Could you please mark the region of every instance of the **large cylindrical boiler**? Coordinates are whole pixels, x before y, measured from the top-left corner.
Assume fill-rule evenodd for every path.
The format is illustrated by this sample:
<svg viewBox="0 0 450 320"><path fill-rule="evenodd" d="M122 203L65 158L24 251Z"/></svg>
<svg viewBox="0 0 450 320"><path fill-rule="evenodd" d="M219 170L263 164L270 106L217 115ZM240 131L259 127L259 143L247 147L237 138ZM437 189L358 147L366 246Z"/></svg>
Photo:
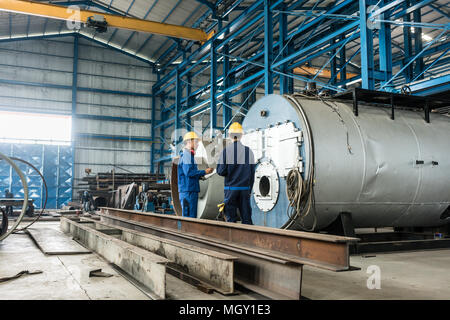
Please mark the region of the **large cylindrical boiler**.
<svg viewBox="0 0 450 320"><path fill-rule="evenodd" d="M244 133L243 142L253 150L257 162L255 182L251 199L254 224L279 228L286 227L293 229L305 228L319 230L327 227L343 212L351 213L355 227L420 226L438 226L448 222L446 211L450 204L450 118L433 112L430 116L430 123L425 122L423 112L396 109L395 120L391 120L389 108L360 103L358 116L354 115L352 102L309 98L298 95L268 95L257 101L249 110L243 122ZM289 201L286 190L286 178L291 170L300 172L304 182L312 181L312 202L306 217L289 215Z"/></svg>

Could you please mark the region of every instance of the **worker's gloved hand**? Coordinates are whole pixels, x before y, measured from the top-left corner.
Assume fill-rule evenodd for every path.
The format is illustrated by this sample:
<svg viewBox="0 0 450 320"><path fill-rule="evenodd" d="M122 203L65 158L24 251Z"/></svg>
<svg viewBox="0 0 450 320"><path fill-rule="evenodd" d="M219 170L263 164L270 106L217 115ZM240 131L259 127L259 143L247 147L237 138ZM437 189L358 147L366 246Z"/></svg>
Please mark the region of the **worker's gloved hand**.
<svg viewBox="0 0 450 320"><path fill-rule="evenodd" d="M218 204L217 206L219 210L219 212L217 216L216 215L216 220L222 221L226 221L226 218L224 214L225 203L220 203L222 204Z"/></svg>
<svg viewBox="0 0 450 320"><path fill-rule="evenodd" d="M205 171L206 174L208 174L212 173L214 169L212 168L207 168Z"/></svg>
<svg viewBox="0 0 450 320"><path fill-rule="evenodd" d="M219 208L219 212L223 212L224 211L225 203L220 203L222 204L218 204L217 207Z"/></svg>

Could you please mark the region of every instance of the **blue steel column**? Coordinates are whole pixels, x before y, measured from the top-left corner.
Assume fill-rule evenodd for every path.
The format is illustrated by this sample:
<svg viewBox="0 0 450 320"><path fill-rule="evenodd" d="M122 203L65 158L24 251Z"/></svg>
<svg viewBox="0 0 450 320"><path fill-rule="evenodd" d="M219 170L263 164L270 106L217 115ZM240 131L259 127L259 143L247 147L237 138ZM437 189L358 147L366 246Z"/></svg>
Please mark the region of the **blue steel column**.
<svg viewBox="0 0 450 320"><path fill-rule="evenodd" d="M229 47L228 43L224 45L223 51L225 55L223 58L223 88L226 89L231 86L231 79L232 75L229 73L230 67L230 63L228 55L229 55ZM232 111L230 107L231 103L230 95L228 91L224 96L224 103L222 106L223 111L222 124L223 122L222 128L226 128L230 121L232 116ZM229 32L225 33L225 38L228 33Z"/></svg>
<svg viewBox="0 0 450 320"><path fill-rule="evenodd" d="M346 48L345 46L341 49L339 59L340 77L339 82L344 84L341 86L344 88L346 88L345 82L347 78L346 75ZM340 35L339 37L339 41L344 41L345 39L345 35Z"/></svg>
<svg viewBox="0 0 450 320"><path fill-rule="evenodd" d="M381 24L381 28L379 32L379 49L380 71L384 73L384 80L380 82L382 86L388 81L389 81L392 76L392 56L391 35L391 31L390 24L382 22ZM382 13L381 20L389 20L389 11ZM391 87L391 91L393 87L392 82L389 87ZM385 3L389 1L384 1Z"/></svg>
<svg viewBox="0 0 450 320"><path fill-rule="evenodd" d="M164 156L165 139L164 134L165 132L164 127L163 125L160 129L160 136L162 140L161 142L160 149L160 158L163 158ZM159 162L158 165L158 173L162 173L164 172L163 167L164 169L164 164L163 162ZM160 105L163 106L165 105L165 97L163 93L160 98ZM166 112L162 112L161 115L161 122L165 121L166 119Z"/></svg>
<svg viewBox="0 0 450 320"><path fill-rule="evenodd" d="M293 77L289 77L288 80L288 94L293 94L294 92L294 79ZM294 45L291 43L287 46L287 50L286 55L289 55L293 50Z"/></svg>
<svg viewBox="0 0 450 320"><path fill-rule="evenodd" d="M75 148L76 126L76 118L77 96L78 70L78 57L79 51L78 44L79 40L78 36L74 36L73 53L73 62L72 85L72 108L71 112L72 118L71 140L72 148L72 197L73 199L74 185L75 163Z"/></svg>
<svg viewBox="0 0 450 320"><path fill-rule="evenodd" d="M404 61L402 65L407 64L410 58L411 60L412 57L412 49L411 28L408 26L403 26L403 30L404 52ZM404 73L405 79L407 83L413 80L413 65L411 64L405 68ZM409 13L404 15L403 20L405 22L410 22L410 15ZM408 9L410 5L410 1L406 0L404 6L405 9Z"/></svg>
<svg viewBox="0 0 450 320"><path fill-rule="evenodd" d="M152 90L152 100L151 121L151 169L151 173L155 173L155 168L154 164L155 158L155 144L156 138L155 134L156 116L156 104L155 87L156 83L159 83L160 79L160 72L154 68L153 71L157 76L157 80L155 84L153 85Z"/></svg>
<svg viewBox="0 0 450 320"><path fill-rule="evenodd" d="M150 167L151 173L155 173L154 161L155 159L154 152L155 154L155 127L154 129L156 122L155 118L156 112L156 99L154 95L153 96L154 90L152 87L152 95L151 102L152 100L151 111L151 150Z"/></svg>
<svg viewBox="0 0 450 320"><path fill-rule="evenodd" d="M44 194L44 182L41 178L40 189L40 208L43 208ZM41 171L43 175L44 173L44 165L45 167L44 157L45 151L44 153L45 147L44 143L43 145L42 143L41 154ZM59 186L59 182L58 180L57 186ZM59 165L58 167L58 172L59 170ZM58 148L59 150L59 145Z"/></svg>
<svg viewBox="0 0 450 320"><path fill-rule="evenodd" d="M419 27L415 27L414 40L414 51L415 55L416 55L421 52L423 48L422 43L422 28ZM414 70L414 77L421 74L424 69L424 61L422 56L417 58L415 63L416 63ZM416 23L420 23L421 21L421 9L419 8L413 12L413 16L415 24ZM422 74L421 76L416 79L418 80L425 78Z"/></svg>
<svg viewBox="0 0 450 320"><path fill-rule="evenodd" d="M361 52L361 66L362 88L369 89L373 90L375 86L373 76L374 71L373 50L373 34L372 30L368 28L367 23L368 14L367 13L367 5L369 0L359 0L360 22L360 30Z"/></svg>
<svg viewBox="0 0 450 320"><path fill-rule="evenodd" d="M9 166L9 191L12 192L12 188L13 172L13 167L11 166ZM14 145L15 144L11 143L10 148L9 157L13 157L14 155Z"/></svg>
<svg viewBox="0 0 450 320"><path fill-rule="evenodd" d="M176 72L175 91L175 121L174 125L175 133L175 144L177 152L178 153L178 146L181 127L180 114L181 107L182 91L182 85L180 75L180 71L178 68Z"/></svg>
<svg viewBox="0 0 450 320"><path fill-rule="evenodd" d="M331 61L330 62L330 73L331 79L330 83L331 85L335 85L337 81L337 75L336 77L337 68L337 64L336 49L332 49L330 53L332 57ZM330 41L330 46L333 46L335 43L337 38L332 38ZM330 32L334 32L335 29L332 24L330 27Z"/></svg>
<svg viewBox="0 0 450 320"><path fill-rule="evenodd" d="M191 93L192 95L192 78L190 73L188 73L187 76L186 95L186 109L188 109L192 105L191 101L192 101ZM185 122L185 127L187 131L191 131L191 118L189 112L188 114L186 114L185 118L186 124Z"/></svg>
<svg viewBox="0 0 450 320"><path fill-rule="evenodd" d="M185 102L186 106L185 109L188 109L190 105L191 100L192 88L192 77L190 72L189 71L186 75L186 97ZM185 117L184 126L187 131L191 131L191 118L189 112ZM185 49L180 49L183 50L183 62L187 60L187 55L188 51Z"/></svg>
<svg viewBox="0 0 450 320"><path fill-rule="evenodd" d="M41 163L41 172L45 179L46 177L46 172L45 157L46 155L45 150L45 146L46 145L42 144ZM43 192L44 186L43 182L42 180L41 197L41 207L39 208L43 208ZM72 185L74 183L72 178ZM50 198L50 195L48 195L48 198ZM73 193L73 189L72 187L72 191ZM48 193L48 188L47 191ZM72 171L73 173L73 170ZM46 182L47 184L47 181Z"/></svg>
<svg viewBox="0 0 450 320"><path fill-rule="evenodd" d="M273 94L273 73L271 69L273 60L273 23L272 10L270 9L271 1L269 0L264 0L264 61L264 70L265 72L264 77L265 83L265 95Z"/></svg>
<svg viewBox="0 0 450 320"><path fill-rule="evenodd" d="M280 12L278 16L279 20L279 49L280 51L278 55L282 58L286 57L288 49L288 46L285 47L285 45L287 34L287 14L283 12ZM285 94L289 93L289 88L288 77L282 75L288 73L287 66L286 63L281 66L281 70L283 74L280 74L280 94ZM280 7L280 11L286 11L284 5Z"/></svg>
<svg viewBox="0 0 450 320"><path fill-rule="evenodd" d="M212 138L214 134L214 131L217 127L217 102L216 98L217 88L217 61L216 44L213 40L211 44L210 60L211 58L210 75L210 79L211 83L210 88L210 108L211 106L210 114L210 128L211 130L210 134Z"/></svg>
<svg viewBox="0 0 450 320"><path fill-rule="evenodd" d="M57 175L56 182L57 180L56 187L56 200L55 198L56 204L56 208L59 208L59 201L60 193L59 195L60 183L60 157L61 159L60 151L60 147L58 144L57 149ZM41 209L43 206L43 199L41 195Z"/></svg>

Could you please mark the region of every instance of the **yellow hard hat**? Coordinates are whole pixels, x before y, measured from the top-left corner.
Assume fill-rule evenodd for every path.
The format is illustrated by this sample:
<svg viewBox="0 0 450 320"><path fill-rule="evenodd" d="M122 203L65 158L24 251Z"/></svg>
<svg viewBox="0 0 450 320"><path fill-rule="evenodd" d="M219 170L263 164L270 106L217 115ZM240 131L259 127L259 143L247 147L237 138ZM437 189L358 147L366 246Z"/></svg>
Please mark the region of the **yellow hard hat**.
<svg viewBox="0 0 450 320"><path fill-rule="evenodd" d="M198 135L194 132L193 131L186 133L184 136L183 141L185 141L193 139L199 139Z"/></svg>
<svg viewBox="0 0 450 320"><path fill-rule="evenodd" d="M231 124L229 129L229 133L233 133L242 134L243 132L243 130L241 124L237 122L235 122Z"/></svg>

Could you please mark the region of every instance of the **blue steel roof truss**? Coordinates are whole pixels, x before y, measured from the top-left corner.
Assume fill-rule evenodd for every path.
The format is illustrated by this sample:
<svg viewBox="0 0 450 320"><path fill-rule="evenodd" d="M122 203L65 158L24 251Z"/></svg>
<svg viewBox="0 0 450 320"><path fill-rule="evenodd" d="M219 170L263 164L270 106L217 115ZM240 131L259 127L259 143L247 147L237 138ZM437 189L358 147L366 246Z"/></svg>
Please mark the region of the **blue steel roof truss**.
<svg viewBox="0 0 450 320"><path fill-rule="evenodd" d="M167 128L175 124L178 129L183 123L189 129L191 118L209 116L209 123L205 129L225 129L235 117L244 114L258 88L266 88L266 94L279 90L286 93L294 91L294 83L315 82L320 90L339 92L359 82L362 88L392 91L399 91L402 86L421 81L420 90L427 93L426 85L444 84L448 79L439 75L449 73L450 49L448 5L438 0L341 0L325 7L322 0L308 1L257 0L244 7L244 1L238 1L220 17L216 11L218 5L206 0L196 0L200 3L188 16L181 25L187 24L203 5L209 8L191 27L198 27L209 15L215 18L204 31L216 30L214 36L193 51L195 41L189 41L185 48L181 48L177 39L168 38L155 52L156 64L137 56L144 50L153 36L148 36L132 54L124 50L136 32L132 32L120 49L115 49L150 64L158 74L158 80L152 90L153 110L159 108L161 112L161 121L152 116L152 138L160 136L163 141L167 141ZM129 15L135 0L131 0L126 13L113 8L114 0L106 4L89 1L69 1L64 4L90 5L106 12ZM152 163L168 161L163 143L158 151L152 147ZM318 68L312 75L299 74L295 69L304 66ZM191 83L200 75L208 75L213 81L201 84ZM182 0L178 0L162 21L167 21ZM84 37L107 47L118 30L115 30L106 44L88 37ZM217 121L221 112L228 113L220 128ZM150 6L144 17L148 16L159 0L155 0ZM323 70L331 70L331 77L321 76ZM428 82L421 79L431 75L437 79ZM44 23L44 37L28 37L34 39L45 38L47 22ZM31 17L27 22L27 37L30 31ZM10 16L9 32L12 37L12 16ZM247 96L240 101L236 100L243 92ZM234 19L228 18L233 11L237 13ZM427 41L422 33L432 35ZM162 53L170 40L174 42ZM164 160L157 160L158 153ZM357 74L350 77L347 72ZM374 4L371 11L366 10Z"/></svg>
<svg viewBox="0 0 450 320"><path fill-rule="evenodd" d="M161 121L155 121L155 129L163 132L177 120L182 122L186 118L209 115L209 123L204 129L217 129L217 113L225 109L232 110L233 114L219 129L226 129L235 116L245 113L246 103L257 88L271 82L275 90L278 86L288 93L286 78L295 79L304 82L315 82L321 91L341 92L351 85L360 82L362 88L392 91L398 91L405 82L404 70L414 64L412 80L416 81L436 70L449 72L449 24L436 21L443 17L449 19L443 6L436 0L409 0L409 5L403 0L357 1L343 0L328 6L322 6L323 1L318 0L305 7L306 1L293 1L289 2L260 0L245 8L239 7L240 13L224 27L217 30L213 38L187 56L178 52L175 59L183 57L182 62L176 65L168 64L161 68L161 78L153 87L153 94L158 97L174 91L183 94L189 83L186 76L194 77L209 70L212 81L175 99L175 103L162 108L164 116ZM410 53L402 57L403 44L398 39L403 35L391 35L397 27L409 30L414 27L421 32L425 30L439 31L432 41L425 42L416 35ZM268 29L274 35L272 49L264 51L268 39L261 41L259 36L264 35L264 20L272 24ZM310 76L295 73L294 69L301 66L312 66L318 69ZM226 74L214 74L215 67L220 61L227 62ZM439 18L426 21L420 21L420 16L426 16L432 11L439 14ZM246 91L246 99L240 103L229 99ZM174 43L161 57L178 50ZM331 78L324 78L320 73L325 70L331 70ZM290 17L283 28L282 15ZM203 100L191 99L209 92ZM152 157L152 161L163 162L170 158L158 159ZM371 30L371 23L382 27ZM355 72L356 76L349 77L347 72ZM444 37L448 38L443 44L438 41ZM379 5L368 12L368 6ZM273 60L267 57L269 53L273 54ZM263 8L267 8L265 20ZM182 77L176 82L176 74ZM411 14L411 19L403 19ZM273 77L268 77L268 73L273 73ZM266 18L269 12L272 19Z"/></svg>

